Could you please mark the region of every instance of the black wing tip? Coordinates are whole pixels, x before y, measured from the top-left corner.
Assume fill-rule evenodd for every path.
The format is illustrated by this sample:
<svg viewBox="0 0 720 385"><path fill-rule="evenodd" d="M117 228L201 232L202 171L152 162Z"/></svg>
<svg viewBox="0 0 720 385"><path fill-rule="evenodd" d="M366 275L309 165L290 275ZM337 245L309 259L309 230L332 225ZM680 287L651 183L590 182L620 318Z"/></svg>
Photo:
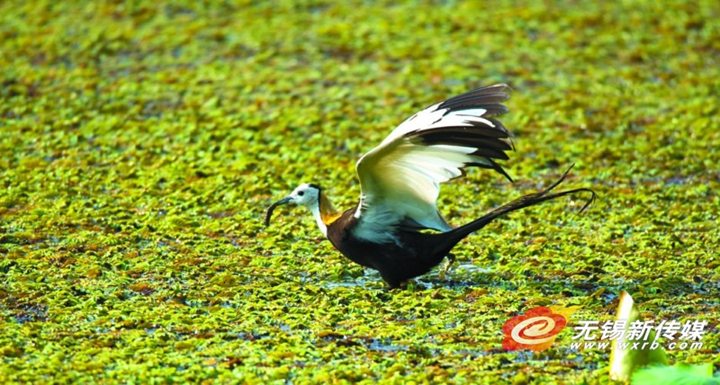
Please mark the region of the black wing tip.
<svg viewBox="0 0 720 385"><path fill-rule="evenodd" d="M514 181L504 169L500 164L489 158L484 158L489 164L482 163L476 162L471 162L465 163L465 167L478 167L487 169L491 169L499 173L505 177L508 181L514 184Z"/></svg>
<svg viewBox="0 0 720 385"><path fill-rule="evenodd" d="M486 116L501 115L509 112L509 109L501 103L509 99L512 88L503 83L499 83L492 85L478 88L448 99L441 103L438 108L446 108L453 111L476 108L483 108L489 111Z"/></svg>
<svg viewBox="0 0 720 385"><path fill-rule="evenodd" d="M482 92L492 91L496 90L498 92L509 93L513 92L513 88L508 85L505 83L497 83L492 85L484 86L480 87L470 91L467 93Z"/></svg>
<svg viewBox="0 0 720 385"><path fill-rule="evenodd" d="M514 89L508 85L504 83L498 83L496 84L479 88L480 90L485 89L495 90L496 89L503 93L507 94L508 98L510 97L510 92L511 94L514 90Z"/></svg>
<svg viewBox="0 0 720 385"><path fill-rule="evenodd" d="M514 181L504 169L501 165L496 162L492 160L489 161L494 165L493 169L508 179L508 181L514 184L515 183Z"/></svg>

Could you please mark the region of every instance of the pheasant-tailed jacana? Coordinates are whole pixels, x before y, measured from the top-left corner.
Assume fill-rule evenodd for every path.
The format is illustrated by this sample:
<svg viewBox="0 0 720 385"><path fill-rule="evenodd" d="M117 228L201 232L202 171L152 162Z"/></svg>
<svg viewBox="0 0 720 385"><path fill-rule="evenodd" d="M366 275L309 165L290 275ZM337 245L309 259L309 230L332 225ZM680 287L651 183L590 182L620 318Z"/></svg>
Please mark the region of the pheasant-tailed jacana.
<svg viewBox="0 0 720 385"><path fill-rule="evenodd" d="M556 182L544 190L518 198L461 227L453 228L443 219L436 206L440 184L463 175L467 167L481 167L495 170L512 182L511 178L495 160L508 158L505 152L512 149L510 138L511 134L494 116L506 113L508 109L501 103L509 98L509 86L500 84L477 89L426 108L403 122L377 147L360 158L355 167L361 184L361 200L354 208L341 213L332 205L322 189L317 184L302 184L288 196L272 204L267 212L264 225L268 225L274 209L279 205L292 203L308 207L313 214L321 231L341 253L358 264L378 270L390 287L398 287L402 282L427 273L447 256L452 259L451 250L459 241L497 218L516 210L573 193L588 192L591 196L583 210L593 201L595 194L591 189L582 188L556 193L549 193L566 178L567 172ZM438 232L422 232L430 229Z"/></svg>

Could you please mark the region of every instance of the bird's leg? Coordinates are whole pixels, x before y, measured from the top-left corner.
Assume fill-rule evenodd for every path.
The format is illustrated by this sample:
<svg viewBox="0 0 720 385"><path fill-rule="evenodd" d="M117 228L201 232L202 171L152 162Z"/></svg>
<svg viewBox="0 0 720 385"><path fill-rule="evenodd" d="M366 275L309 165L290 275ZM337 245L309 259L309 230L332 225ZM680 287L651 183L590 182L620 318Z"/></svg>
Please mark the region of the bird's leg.
<svg viewBox="0 0 720 385"><path fill-rule="evenodd" d="M452 253L448 253L447 257L449 262L448 261L449 265L450 265L454 264L456 260L456 256Z"/></svg>
<svg viewBox="0 0 720 385"><path fill-rule="evenodd" d="M452 253L448 253L446 257L447 257L447 260L443 266L440 270L440 275L439 273L440 278L445 279L445 275L449 272L452 266L455 262L456 260L456 256Z"/></svg>
<svg viewBox="0 0 720 385"><path fill-rule="evenodd" d="M399 288L406 290L409 288L413 287L417 290L425 290L426 286L419 281L414 279L409 279L405 281L404 281L399 284Z"/></svg>

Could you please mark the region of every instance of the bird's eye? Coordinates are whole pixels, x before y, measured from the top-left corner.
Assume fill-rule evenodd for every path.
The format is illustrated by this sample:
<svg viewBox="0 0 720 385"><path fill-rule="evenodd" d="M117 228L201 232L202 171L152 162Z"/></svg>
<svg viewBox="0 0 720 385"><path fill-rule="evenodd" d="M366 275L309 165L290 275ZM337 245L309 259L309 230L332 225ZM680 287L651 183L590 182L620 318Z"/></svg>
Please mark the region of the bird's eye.
<svg viewBox="0 0 720 385"><path fill-rule="evenodd" d="M302 191L298 192L299 197L300 196L303 196L304 195L304 191Z"/></svg>

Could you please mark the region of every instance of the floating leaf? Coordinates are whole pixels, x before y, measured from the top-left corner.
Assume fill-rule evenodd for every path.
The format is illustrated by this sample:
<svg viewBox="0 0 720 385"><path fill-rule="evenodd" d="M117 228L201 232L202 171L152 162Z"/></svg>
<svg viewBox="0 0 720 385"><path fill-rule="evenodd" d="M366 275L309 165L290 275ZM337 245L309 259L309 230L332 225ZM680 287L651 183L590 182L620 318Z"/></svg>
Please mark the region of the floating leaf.
<svg viewBox="0 0 720 385"><path fill-rule="evenodd" d="M713 377L713 365L709 363L700 365L690 365L681 363L671 366L662 366L650 367L638 370L632 376L632 385L720 385L720 377Z"/></svg>

